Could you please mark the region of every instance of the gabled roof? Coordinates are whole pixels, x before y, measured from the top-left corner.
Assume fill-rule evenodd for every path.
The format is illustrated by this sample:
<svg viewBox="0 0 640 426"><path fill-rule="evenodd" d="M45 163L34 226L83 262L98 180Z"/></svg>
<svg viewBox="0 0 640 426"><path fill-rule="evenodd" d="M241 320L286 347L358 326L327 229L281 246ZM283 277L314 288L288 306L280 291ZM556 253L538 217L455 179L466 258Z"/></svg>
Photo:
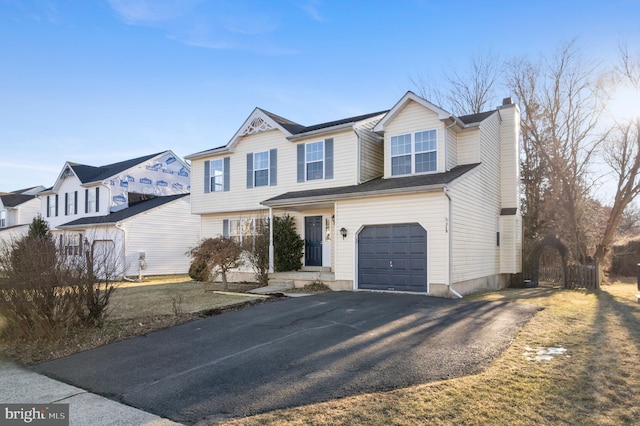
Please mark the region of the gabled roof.
<svg viewBox="0 0 640 426"><path fill-rule="evenodd" d="M89 225L100 225L113 224L148 211L152 209L169 203L189 195L188 193L186 194L181 194L157 197L132 204L127 208L103 216L85 217L58 226L57 228L75 227Z"/></svg>
<svg viewBox="0 0 640 426"><path fill-rule="evenodd" d="M380 177L358 185L289 192L266 200L261 203L266 206L273 207L322 201L382 195L387 194L434 190L443 187L478 166L479 162L455 167L449 171L441 173L426 174L384 179Z"/></svg>
<svg viewBox="0 0 640 426"><path fill-rule="evenodd" d="M279 128L285 135L285 137L292 139L302 137L307 134L314 134L325 130L329 131L336 127L352 125L360 121L368 119L385 113L388 111L383 111L356 116L308 126L304 126L260 108L255 108L253 112L247 119L229 142L225 145L185 156L189 160L217 153L230 151L240 138L245 135Z"/></svg>
<svg viewBox="0 0 640 426"><path fill-rule="evenodd" d="M102 166L97 167L69 162L68 164L79 179L83 184L92 182L101 181L113 176L138 164L148 160L161 154L166 151L153 154Z"/></svg>

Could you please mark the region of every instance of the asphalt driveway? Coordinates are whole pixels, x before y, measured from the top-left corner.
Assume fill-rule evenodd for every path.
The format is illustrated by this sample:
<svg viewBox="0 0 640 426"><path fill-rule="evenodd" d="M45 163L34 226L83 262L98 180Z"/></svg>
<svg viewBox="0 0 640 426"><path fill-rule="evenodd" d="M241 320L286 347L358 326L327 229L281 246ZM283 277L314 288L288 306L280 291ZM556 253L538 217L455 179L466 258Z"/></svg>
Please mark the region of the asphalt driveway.
<svg viewBox="0 0 640 426"><path fill-rule="evenodd" d="M242 416L367 392L387 390L480 372L508 345L518 331L538 310L534 306L503 302L472 302L427 297L420 295L355 292L334 292L263 304L196 321L38 365L33 370L70 384L178 422L193 423L206 419L212 421L230 417Z"/></svg>

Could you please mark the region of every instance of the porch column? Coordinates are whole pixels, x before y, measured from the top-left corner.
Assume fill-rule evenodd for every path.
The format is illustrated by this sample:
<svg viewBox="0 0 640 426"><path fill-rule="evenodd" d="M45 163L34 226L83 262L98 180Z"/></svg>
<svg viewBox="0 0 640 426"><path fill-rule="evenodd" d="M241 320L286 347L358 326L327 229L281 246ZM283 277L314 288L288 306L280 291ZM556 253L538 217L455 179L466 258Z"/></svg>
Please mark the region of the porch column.
<svg viewBox="0 0 640 426"><path fill-rule="evenodd" d="M273 274L274 270L274 255L273 232L273 227L274 229L273 222L273 210L270 206L269 209L269 228L270 236L269 234L270 239L269 244L269 268L268 272Z"/></svg>

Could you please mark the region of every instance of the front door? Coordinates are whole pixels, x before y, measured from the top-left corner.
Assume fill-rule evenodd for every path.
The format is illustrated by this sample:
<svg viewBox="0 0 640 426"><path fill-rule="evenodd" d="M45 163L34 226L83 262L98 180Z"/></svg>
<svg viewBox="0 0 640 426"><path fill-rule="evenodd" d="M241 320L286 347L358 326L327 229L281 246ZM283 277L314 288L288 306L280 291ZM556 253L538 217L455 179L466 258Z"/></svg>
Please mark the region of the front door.
<svg viewBox="0 0 640 426"><path fill-rule="evenodd" d="M305 266L322 266L322 242L323 238L322 227L322 216L309 216L305 218Z"/></svg>

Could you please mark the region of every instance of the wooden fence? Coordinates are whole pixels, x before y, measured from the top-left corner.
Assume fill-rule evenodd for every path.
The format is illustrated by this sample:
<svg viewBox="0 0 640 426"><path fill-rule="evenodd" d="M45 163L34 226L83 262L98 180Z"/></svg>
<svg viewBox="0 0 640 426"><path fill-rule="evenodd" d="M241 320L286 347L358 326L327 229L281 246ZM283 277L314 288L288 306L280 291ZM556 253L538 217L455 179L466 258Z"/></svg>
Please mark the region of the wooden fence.
<svg viewBox="0 0 640 426"><path fill-rule="evenodd" d="M551 282L560 284L564 284L566 288L597 288L598 280L598 271L595 265L567 265L566 278L562 266L540 266L538 273L538 281Z"/></svg>

